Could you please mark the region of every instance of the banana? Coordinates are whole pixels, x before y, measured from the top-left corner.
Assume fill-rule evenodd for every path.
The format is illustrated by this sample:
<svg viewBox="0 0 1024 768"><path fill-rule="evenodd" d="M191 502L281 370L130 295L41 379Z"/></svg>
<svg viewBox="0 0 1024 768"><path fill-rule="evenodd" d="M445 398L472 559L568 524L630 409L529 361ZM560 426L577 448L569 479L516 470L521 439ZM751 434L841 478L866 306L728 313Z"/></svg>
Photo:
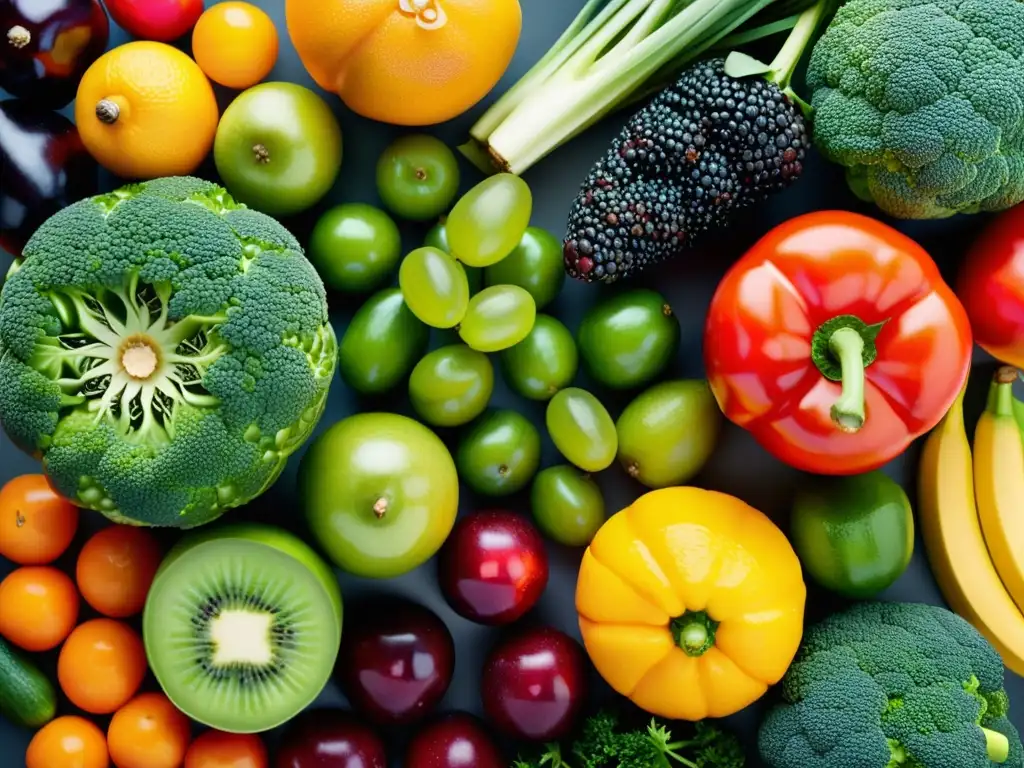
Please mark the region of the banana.
<svg viewBox="0 0 1024 768"><path fill-rule="evenodd" d="M1024 440L1024 402L1014 397L1013 402L1013 409L1015 418L1018 426L1021 431L1022 442Z"/></svg>
<svg viewBox="0 0 1024 768"><path fill-rule="evenodd" d="M1024 611L1024 446L1014 413L1012 386L1018 375L1015 368L1004 366L997 371L991 384L987 405L977 424L974 439L974 483L978 512L984 537L994 565L1009 593L1019 607Z"/></svg>
<svg viewBox="0 0 1024 768"><path fill-rule="evenodd" d="M926 439L921 457L919 471L919 523L932 571L949 606L978 629L1000 653L1006 666L1019 675L1024 675L1024 618L1003 584L990 558L980 525L974 494L971 450L964 423L962 392L945 417Z"/></svg>

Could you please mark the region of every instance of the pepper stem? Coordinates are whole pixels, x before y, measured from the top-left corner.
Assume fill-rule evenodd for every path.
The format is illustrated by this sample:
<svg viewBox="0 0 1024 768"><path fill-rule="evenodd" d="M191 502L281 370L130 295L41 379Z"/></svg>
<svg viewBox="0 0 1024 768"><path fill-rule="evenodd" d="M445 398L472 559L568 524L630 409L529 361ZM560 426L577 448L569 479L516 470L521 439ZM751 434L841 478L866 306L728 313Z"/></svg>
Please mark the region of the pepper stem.
<svg viewBox="0 0 1024 768"><path fill-rule="evenodd" d="M676 645L690 657L699 657L708 651L715 643L715 635L719 624L703 611L697 612L687 611L682 615L672 620L669 627Z"/></svg>
<svg viewBox="0 0 1024 768"><path fill-rule="evenodd" d="M854 433L862 429L865 419L865 406L866 368L875 362L878 355L877 340L889 319L869 325L855 315L839 315L825 322L816 330L811 341L811 360L825 378L842 384L842 393L831 408L831 419L843 432Z"/></svg>
<svg viewBox="0 0 1024 768"><path fill-rule="evenodd" d="M1009 744L1008 739L1004 734L982 727L983 732L986 740L986 748L989 759L993 762L1000 764L1004 763L1008 759L1009 753Z"/></svg>
<svg viewBox="0 0 1024 768"><path fill-rule="evenodd" d="M864 338L855 329L847 327L835 331L829 339L829 351L839 362L842 372L842 393L833 405L831 411L832 419L843 431L852 433L861 430L865 420L864 392L865 376L865 369L863 357L864 347Z"/></svg>

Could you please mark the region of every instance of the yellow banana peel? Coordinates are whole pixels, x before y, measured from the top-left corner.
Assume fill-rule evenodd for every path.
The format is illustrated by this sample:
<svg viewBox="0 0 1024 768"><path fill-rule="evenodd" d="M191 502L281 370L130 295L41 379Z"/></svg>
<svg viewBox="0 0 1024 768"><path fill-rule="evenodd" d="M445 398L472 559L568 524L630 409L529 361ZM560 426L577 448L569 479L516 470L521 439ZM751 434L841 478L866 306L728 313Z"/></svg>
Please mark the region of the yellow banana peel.
<svg viewBox="0 0 1024 768"><path fill-rule="evenodd" d="M1012 387L1018 375L1014 367L1000 367L991 383L987 406L976 426L973 450L975 495L982 530L992 561L1007 590L1019 608L1024 610L1024 446L1014 413Z"/></svg>
<svg viewBox="0 0 1024 768"><path fill-rule="evenodd" d="M919 467L919 523L932 571L949 606L979 630L1000 653L1006 666L1017 674L1024 675L1024 618L1003 583L990 557L982 531L975 501L971 448L964 424L962 392L945 417L926 439Z"/></svg>

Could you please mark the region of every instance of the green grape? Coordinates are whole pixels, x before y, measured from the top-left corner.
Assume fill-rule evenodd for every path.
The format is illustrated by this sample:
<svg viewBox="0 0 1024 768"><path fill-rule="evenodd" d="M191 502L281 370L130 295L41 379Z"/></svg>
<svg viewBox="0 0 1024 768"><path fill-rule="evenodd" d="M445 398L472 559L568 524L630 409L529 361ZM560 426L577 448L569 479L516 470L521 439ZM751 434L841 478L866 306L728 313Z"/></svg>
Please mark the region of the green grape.
<svg viewBox="0 0 1024 768"><path fill-rule="evenodd" d="M575 467L567 465L560 465L545 469L536 476L531 491L531 505L534 518L540 530L553 540L566 546L583 547L589 544L605 521L605 505L602 493L595 481Z"/></svg>
<svg viewBox="0 0 1024 768"><path fill-rule="evenodd" d="M541 440L537 428L524 416L512 410L499 410L485 414L460 441L456 456L459 477L478 493L490 496L504 496L514 493L524 487L537 471L540 462Z"/></svg>
<svg viewBox="0 0 1024 768"><path fill-rule="evenodd" d="M545 401L572 382L578 370L578 354L572 334L560 321L546 314L538 314L533 328L527 337L516 345L502 352L501 358L506 381L519 394L530 399Z"/></svg>
<svg viewBox="0 0 1024 768"><path fill-rule="evenodd" d="M721 412L707 382L703 380L675 380L660 383L642 393L626 406L616 424L619 445L618 452L619 461L630 476L649 488L655 489L684 484L700 471L712 454L720 428Z"/></svg>
<svg viewBox="0 0 1024 768"><path fill-rule="evenodd" d="M399 284L408 308L424 323L435 328L450 328L460 323L466 313L469 301L469 286L463 267L444 251L430 247L421 247L408 254L402 262L399 271Z"/></svg>
<svg viewBox="0 0 1024 768"><path fill-rule="evenodd" d="M414 409L423 421L433 426L444 427L460 426L471 421L484 411L493 392L494 380L493 367L487 355L460 344L440 348L426 355L413 369L409 383L410 400Z"/></svg>
<svg viewBox="0 0 1024 768"><path fill-rule="evenodd" d="M516 286L505 285L486 288L472 297L460 325L459 334L463 341L474 349L484 352L497 352L516 345L525 338L533 328L536 316L536 308L533 298L526 290Z"/></svg>
<svg viewBox="0 0 1024 768"><path fill-rule="evenodd" d="M571 387L560 391L549 401L546 412L546 426L555 446L567 459L578 467L589 472L597 472L605 469L614 461L617 451L617 435L614 422L606 409L593 394L579 388Z"/></svg>
<svg viewBox="0 0 1024 768"><path fill-rule="evenodd" d="M507 257L485 269L484 278L487 286L507 284L520 286L532 294L539 311L557 297L562 288L566 278L560 241L548 231L537 227L528 227L518 245Z"/></svg>
<svg viewBox="0 0 1024 768"><path fill-rule="evenodd" d="M450 247L448 242L446 222L441 221L429 230L424 240L424 246L434 247L451 255ZM463 265L466 274L471 296L479 292L483 286L484 278L484 271L478 267L470 267Z"/></svg>
<svg viewBox="0 0 1024 768"><path fill-rule="evenodd" d="M424 239L423 245L436 248L447 253L451 253L450 246L448 241L446 221L442 220L436 223L427 233Z"/></svg>
<svg viewBox="0 0 1024 768"><path fill-rule="evenodd" d="M496 263L510 254L519 243L529 223L532 210L532 195L525 181L513 174L503 173L489 177L468 191L455 205L447 219L447 232L452 255L468 266L485 267Z"/></svg>

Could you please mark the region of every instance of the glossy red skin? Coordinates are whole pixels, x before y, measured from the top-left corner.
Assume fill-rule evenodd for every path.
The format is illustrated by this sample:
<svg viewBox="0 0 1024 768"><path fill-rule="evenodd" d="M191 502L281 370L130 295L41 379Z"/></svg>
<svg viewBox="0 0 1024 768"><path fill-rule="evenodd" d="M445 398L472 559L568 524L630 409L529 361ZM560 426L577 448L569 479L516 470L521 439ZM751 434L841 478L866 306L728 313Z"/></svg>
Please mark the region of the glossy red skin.
<svg viewBox="0 0 1024 768"><path fill-rule="evenodd" d="M107 7L114 21L136 38L165 42L175 41L193 28L204 11L204 0L107 0Z"/></svg>
<svg viewBox="0 0 1024 768"><path fill-rule="evenodd" d="M566 634L552 628L522 630L500 642L489 654L483 670L481 694L486 715L497 728L515 738L536 741L548 741L560 739L567 735L577 723L587 695L586 662L580 645Z"/></svg>
<svg viewBox="0 0 1024 768"><path fill-rule="evenodd" d="M798 217L774 229L729 270L715 293L706 323L704 347L706 373L720 407L730 420L748 430L773 455L800 470L839 476L875 470L903 452L912 441L935 426L961 391L970 367L972 337L966 313L928 254L912 240L876 220L847 212L827 211ZM811 360L811 339L818 326L837 316L851 314L870 325L887 321L876 339L878 358L866 369L864 426L856 433L845 433L834 424L829 412L842 386L825 378Z"/></svg>
<svg viewBox="0 0 1024 768"><path fill-rule="evenodd" d="M346 624L337 666L345 693L353 708L378 724L406 724L416 721L432 711L444 696L451 682L455 663L455 646L451 634L439 617L425 607L406 601L381 601L377 600Z"/></svg>
<svg viewBox="0 0 1024 768"><path fill-rule="evenodd" d="M0 0L0 87L12 95L51 109L62 109L74 99L80 80L90 65L105 51L109 38L109 20L99 0ZM19 49L8 41L7 34L14 26L20 26L29 32L30 41Z"/></svg>
<svg viewBox="0 0 1024 768"><path fill-rule="evenodd" d="M956 284L956 291L969 317L975 340L983 349L997 359L1019 368L1024 366L1024 204L1003 213L989 225L967 253Z"/></svg>
<svg viewBox="0 0 1024 768"><path fill-rule="evenodd" d="M292 721L284 735L274 763L275 768L388 768L384 744L374 731L342 710L320 709L305 712Z"/></svg>
<svg viewBox="0 0 1024 768"><path fill-rule="evenodd" d="M506 768L506 764L496 746L477 719L467 713L452 713L430 724L415 734L408 747L404 768Z"/></svg>
<svg viewBox="0 0 1024 768"><path fill-rule="evenodd" d="M548 561L543 538L526 517L509 511L481 511L458 520L441 553L439 575L442 590L451 607L464 618L486 625L502 625L516 621L536 604L547 585L549 574Z"/></svg>

